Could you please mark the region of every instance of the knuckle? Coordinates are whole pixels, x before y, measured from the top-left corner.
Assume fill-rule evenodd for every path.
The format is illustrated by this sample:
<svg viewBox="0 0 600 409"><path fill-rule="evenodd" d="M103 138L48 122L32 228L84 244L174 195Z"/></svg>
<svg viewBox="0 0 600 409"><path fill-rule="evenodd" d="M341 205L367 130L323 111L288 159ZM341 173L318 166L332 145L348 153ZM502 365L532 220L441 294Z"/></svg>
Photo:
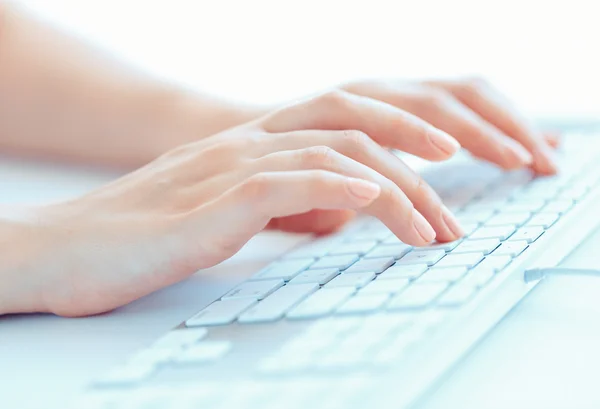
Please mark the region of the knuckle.
<svg viewBox="0 0 600 409"><path fill-rule="evenodd" d="M306 149L302 151L301 156L301 160L307 167L312 168L332 168L336 161L335 157L337 153L331 148L327 146L315 146Z"/></svg>
<svg viewBox="0 0 600 409"><path fill-rule="evenodd" d="M441 200L437 194L430 186L421 176L417 175L414 184L413 189L414 195L424 201L430 205L435 206L441 206Z"/></svg>
<svg viewBox="0 0 600 409"><path fill-rule="evenodd" d="M449 94L443 90L431 88L422 94L421 98L421 102L426 105L430 107L438 108L446 106L451 98Z"/></svg>
<svg viewBox="0 0 600 409"><path fill-rule="evenodd" d="M472 97L477 96L482 93L482 91L488 87L488 84L486 80L480 77L471 77L461 82L457 87L457 92L464 98L468 98Z"/></svg>
<svg viewBox="0 0 600 409"><path fill-rule="evenodd" d="M363 151L367 149L371 140L369 136L363 132L356 130L344 130L343 133L343 139L344 145L348 147L355 152L359 152Z"/></svg>
<svg viewBox="0 0 600 409"><path fill-rule="evenodd" d="M245 181L240 187L240 193L243 199L244 200L250 202L260 202L264 200L268 197L270 190L271 181L268 175L264 173L259 173L252 176Z"/></svg>
<svg viewBox="0 0 600 409"><path fill-rule="evenodd" d="M346 104L348 100L348 95L345 91L338 89L333 89L323 94L318 98L320 102L329 107L337 107L342 106Z"/></svg>
<svg viewBox="0 0 600 409"><path fill-rule="evenodd" d="M393 182L389 181L388 183L383 183L379 199L383 203L386 208L390 208L394 209L399 214L401 219L406 219L411 217L412 210L414 207L411 201L407 199L407 198L400 194L399 189Z"/></svg>

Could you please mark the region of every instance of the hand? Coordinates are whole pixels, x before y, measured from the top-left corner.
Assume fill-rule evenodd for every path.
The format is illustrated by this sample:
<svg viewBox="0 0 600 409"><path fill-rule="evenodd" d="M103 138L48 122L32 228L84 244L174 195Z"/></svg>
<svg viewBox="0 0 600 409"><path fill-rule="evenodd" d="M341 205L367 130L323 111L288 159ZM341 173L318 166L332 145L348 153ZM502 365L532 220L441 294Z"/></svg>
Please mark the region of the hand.
<svg viewBox="0 0 600 409"><path fill-rule="evenodd" d="M44 223L30 247L42 250L23 258L19 272L42 291L43 310L69 316L92 314L110 310L229 258L274 219L301 214L317 209L328 211L359 210L377 217L405 242L419 247L437 238L443 241L454 240L462 234L460 226L432 189L399 159L380 145L392 147L433 160L444 160L459 150L459 144L451 137L416 117L388 104L339 91L335 91L275 112L254 122L176 149L121 179L74 201L46 208L38 217Z"/></svg>
<svg viewBox="0 0 600 409"><path fill-rule="evenodd" d="M412 113L453 136L468 150L476 156L494 163L505 169L513 169L529 165L535 171L542 174L553 174L557 171L552 150L558 143L557 136L550 134L544 135L515 109L512 104L488 83L479 79L449 81L431 81L416 83L410 83L398 81L367 81L348 84L340 88L349 92L382 101Z"/></svg>

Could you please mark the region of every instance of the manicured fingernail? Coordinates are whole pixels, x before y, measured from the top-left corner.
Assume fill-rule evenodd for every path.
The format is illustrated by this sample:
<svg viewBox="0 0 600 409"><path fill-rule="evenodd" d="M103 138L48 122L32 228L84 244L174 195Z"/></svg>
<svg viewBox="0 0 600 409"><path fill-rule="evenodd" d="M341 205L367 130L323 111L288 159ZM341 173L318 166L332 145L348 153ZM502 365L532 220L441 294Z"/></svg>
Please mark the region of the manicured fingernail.
<svg viewBox="0 0 600 409"><path fill-rule="evenodd" d="M521 145L515 142L516 143L511 143L508 146L510 153L514 157L523 165L529 165L533 163L533 158L532 154L528 151Z"/></svg>
<svg viewBox="0 0 600 409"><path fill-rule="evenodd" d="M417 210L413 209L413 223L415 228L423 240L428 243L434 240L436 235L435 231L432 227L427 221Z"/></svg>
<svg viewBox="0 0 600 409"><path fill-rule="evenodd" d="M365 205L373 201L380 195L381 189L379 185L365 180L353 178L348 178L348 182L347 186L352 195L357 198L360 205Z"/></svg>
<svg viewBox="0 0 600 409"><path fill-rule="evenodd" d="M558 166L556 161L555 154L552 149L548 146L545 145L540 148L536 149L534 153L536 166L536 170L542 173L547 174L554 174L558 172Z"/></svg>
<svg viewBox="0 0 600 409"><path fill-rule="evenodd" d="M464 236L464 231L461 226L459 222L449 209L445 206L442 206L442 216L446 225L451 232L458 238Z"/></svg>
<svg viewBox="0 0 600 409"><path fill-rule="evenodd" d="M440 130L436 129L430 132L430 140L432 144L445 153L451 155L455 154L461 147L458 141L448 134Z"/></svg>

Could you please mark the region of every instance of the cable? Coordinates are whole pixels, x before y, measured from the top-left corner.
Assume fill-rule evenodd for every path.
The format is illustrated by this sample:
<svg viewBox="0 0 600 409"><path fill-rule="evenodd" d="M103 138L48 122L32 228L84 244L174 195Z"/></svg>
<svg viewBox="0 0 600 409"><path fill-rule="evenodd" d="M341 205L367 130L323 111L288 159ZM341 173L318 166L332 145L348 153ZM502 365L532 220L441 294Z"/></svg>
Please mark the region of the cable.
<svg viewBox="0 0 600 409"><path fill-rule="evenodd" d="M600 278L600 270L588 269L555 268L540 268L534 269L526 270L524 274L524 279L526 283L543 279L547 276L554 275L561 275L565 276L569 275L590 276L595 276Z"/></svg>

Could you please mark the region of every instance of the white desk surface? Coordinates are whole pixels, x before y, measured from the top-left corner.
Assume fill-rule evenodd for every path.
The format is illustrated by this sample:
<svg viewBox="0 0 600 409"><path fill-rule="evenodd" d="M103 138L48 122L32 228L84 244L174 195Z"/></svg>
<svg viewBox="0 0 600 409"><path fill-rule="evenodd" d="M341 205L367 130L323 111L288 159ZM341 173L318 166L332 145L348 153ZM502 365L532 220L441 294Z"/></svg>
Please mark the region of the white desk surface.
<svg viewBox="0 0 600 409"><path fill-rule="evenodd" d="M58 408L100 372L104 371L175 326L241 280L296 243L299 237L270 233L258 236L234 258L219 266L133 303L110 314L82 319L66 319L48 315L25 315L0 318L0 406L13 409ZM600 407L600 394L596 393L596 368L600 368L600 354L597 347L600 343L600 295L600 280L591 282L572 278L568 282L550 281L541 286L505 319L458 367L446 383L423 404L421 409L454 408L571 408ZM37 202L62 199L82 192L116 176L111 174L45 165L34 165L3 158L0 162L0 202ZM600 232L577 250L566 264L576 267L598 265L600 260L596 250L600 241Z"/></svg>

